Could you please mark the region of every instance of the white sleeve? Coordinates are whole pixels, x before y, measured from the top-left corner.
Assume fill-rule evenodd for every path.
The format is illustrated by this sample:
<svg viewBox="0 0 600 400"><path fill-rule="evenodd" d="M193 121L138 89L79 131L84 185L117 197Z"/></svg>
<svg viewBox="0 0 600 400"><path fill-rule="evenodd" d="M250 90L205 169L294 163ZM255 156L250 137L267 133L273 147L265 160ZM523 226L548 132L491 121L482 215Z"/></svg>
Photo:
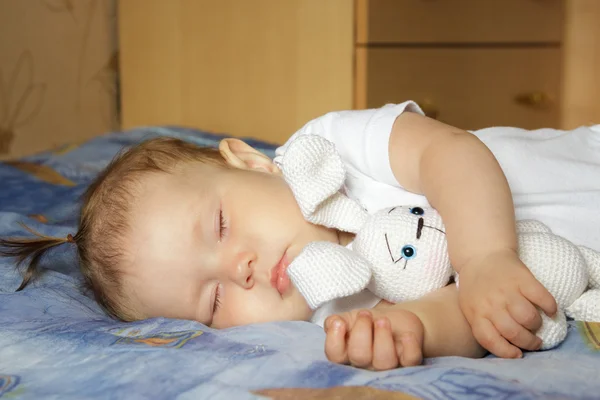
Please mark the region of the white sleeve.
<svg viewBox="0 0 600 400"><path fill-rule="evenodd" d="M309 122L299 130L282 146L276 149L274 161L278 166L290 142L299 135L313 134L321 136L334 143L342 158L348 166L375 180L394 186L400 186L393 174L389 159L389 139L394 122L399 115L406 111L424 114L417 104L410 100L400 104L389 104L377 109L355 110L331 112Z"/></svg>

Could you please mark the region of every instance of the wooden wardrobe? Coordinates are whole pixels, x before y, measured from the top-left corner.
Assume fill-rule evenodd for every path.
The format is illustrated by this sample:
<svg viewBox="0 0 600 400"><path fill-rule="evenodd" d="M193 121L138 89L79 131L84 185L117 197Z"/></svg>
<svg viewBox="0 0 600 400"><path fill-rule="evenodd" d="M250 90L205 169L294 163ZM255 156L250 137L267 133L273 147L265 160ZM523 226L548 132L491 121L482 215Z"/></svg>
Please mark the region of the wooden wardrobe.
<svg viewBox="0 0 600 400"><path fill-rule="evenodd" d="M598 65L596 58L600 58L600 42L589 38L591 28L600 37L600 25L590 18L586 29L573 20L594 12L600 17L600 2L593 0L460 0L120 0L119 19L122 121L125 128L143 125L178 124L236 136L249 136L281 144L308 120L332 110L374 107L410 99L417 101L428 115L464 129L474 129L495 125L508 125L526 128L567 127L587 123L600 116L600 77L588 65ZM580 76L587 67L588 78Z"/></svg>

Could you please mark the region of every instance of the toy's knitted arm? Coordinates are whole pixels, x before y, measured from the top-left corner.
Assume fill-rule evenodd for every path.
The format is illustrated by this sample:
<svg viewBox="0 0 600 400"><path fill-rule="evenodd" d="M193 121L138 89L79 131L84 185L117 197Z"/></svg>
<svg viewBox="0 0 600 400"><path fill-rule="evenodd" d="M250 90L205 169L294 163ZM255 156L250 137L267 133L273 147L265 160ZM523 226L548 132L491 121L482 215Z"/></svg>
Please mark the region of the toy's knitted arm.
<svg viewBox="0 0 600 400"><path fill-rule="evenodd" d="M586 268L589 276L588 289L566 309L567 316L577 320L592 322L600 322L600 253L583 246L578 247L586 262Z"/></svg>
<svg viewBox="0 0 600 400"><path fill-rule="evenodd" d="M517 233L551 233L551 229L541 222L536 220L519 220L516 224Z"/></svg>
<svg viewBox="0 0 600 400"><path fill-rule="evenodd" d="M565 309L566 313L569 317L579 321L596 322L600 322L600 289L596 288L589 289L573 302L574 303Z"/></svg>
<svg viewBox="0 0 600 400"><path fill-rule="evenodd" d="M371 278L371 268L369 263L358 254L340 245L329 242L312 242L307 245L288 267L287 273L294 285L306 300L310 308L314 310L329 301L358 293L366 287Z"/></svg>

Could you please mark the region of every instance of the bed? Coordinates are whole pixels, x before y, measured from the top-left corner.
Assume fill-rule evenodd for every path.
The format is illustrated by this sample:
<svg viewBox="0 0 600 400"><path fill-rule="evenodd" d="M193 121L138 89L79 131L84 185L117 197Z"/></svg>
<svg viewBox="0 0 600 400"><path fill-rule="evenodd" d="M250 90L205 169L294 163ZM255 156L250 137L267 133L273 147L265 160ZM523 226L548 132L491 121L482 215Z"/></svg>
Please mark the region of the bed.
<svg viewBox="0 0 600 400"><path fill-rule="evenodd" d="M155 319L129 323L115 321L106 316L88 294L82 292L72 247L61 246L42 262L45 272L39 281L21 292L15 293L21 278L8 260L0 260L0 398L50 398L71 399L120 398L239 399L266 398L346 398L507 399L600 398L600 325L570 321L568 338L560 347L551 351L526 354L523 360L502 360L491 356L479 361L453 357L426 360L423 366L380 372L367 371L328 362L323 352L324 334L321 328L306 322L284 322L260 324L217 331L195 322L179 320ZM78 199L88 184L118 151L143 139L156 136L178 137L202 145L216 146L221 136L195 130L175 127L150 127L108 134L78 145L70 145L17 160L0 163L0 236L25 235L18 222L22 221L42 233L65 237L76 230ZM268 143L245 139L271 157L275 147Z"/></svg>

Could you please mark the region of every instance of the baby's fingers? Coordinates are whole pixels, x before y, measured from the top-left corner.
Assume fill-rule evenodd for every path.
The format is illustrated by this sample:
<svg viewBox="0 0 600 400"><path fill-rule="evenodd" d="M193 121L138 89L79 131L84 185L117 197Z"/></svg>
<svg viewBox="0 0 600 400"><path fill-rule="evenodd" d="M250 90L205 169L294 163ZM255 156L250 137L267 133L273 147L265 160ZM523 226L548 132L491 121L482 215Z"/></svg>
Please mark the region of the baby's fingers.
<svg viewBox="0 0 600 400"><path fill-rule="evenodd" d="M386 317L375 319L374 326L373 353L372 367L376 370L387 370L395 368L398 366L398 357L396 351L394 340L389 319Z"/></svg>
<svg viewBox="0 0 600 400"><path fill-rule="evenodd" d="M521 293L531 302L536 305L545 312L546 315L552 317L556 314L557 310L557 304L554 298L542 284L533 277L534 281L529 283L530 284L521 285L520 288Z"/></svg>
<svg viewBox="0 0 600 400"><path fill-rule="evenodd" d="M347 324L343 319L334 316L326 321L325 325L326 329L325 352L327 357L331 362L341 364L348 364L349 362L346 343Z"/></svg>
<svg viewBox="0 0 600 400"><path fill-rule="evenodd" d="M406 333L401 335L400 340L401 346L397 347L400 364L405 367L414 366L420 365L423 361L422 350L422 345L417 338L417 336L412 333Z"/></svg>
<svg viewBox="0 0 600 400"><path fill-rule="evenodd" d="M512 344L520 348L528 350L537 350L541 344L541 340L531 332L515 321L511 315L505 310L498 310L493 317L493 325L500 334Z"/></svg>
<svg viewBox="0 0 600 400"><path fill-rule="evenodd" d="M530 331L533 332L537 331L542 325L542 319L539 311L532 303L523 296L517 296L507 304L507 309L513 319L518 323Z"/></svg>
<svg viewBox="0 0 600 400"><path fill-rule="evenodd" d="M367 368L371 366L373 354L373 319L371 313L368 311L360 311L354 324L351 329L348 341L347 351L350 364L356 367L363 368Z"/></svg>
<svg viewBox="0 0 600 400"><path fill-rule="evenodd" d="M475 339L480 343L480 345L490 352L498 357L505 358L519 358L522 354L518 348L512 345L505 339L501 336L489 319L480 318L473 324L472 328Z"/></svg>

